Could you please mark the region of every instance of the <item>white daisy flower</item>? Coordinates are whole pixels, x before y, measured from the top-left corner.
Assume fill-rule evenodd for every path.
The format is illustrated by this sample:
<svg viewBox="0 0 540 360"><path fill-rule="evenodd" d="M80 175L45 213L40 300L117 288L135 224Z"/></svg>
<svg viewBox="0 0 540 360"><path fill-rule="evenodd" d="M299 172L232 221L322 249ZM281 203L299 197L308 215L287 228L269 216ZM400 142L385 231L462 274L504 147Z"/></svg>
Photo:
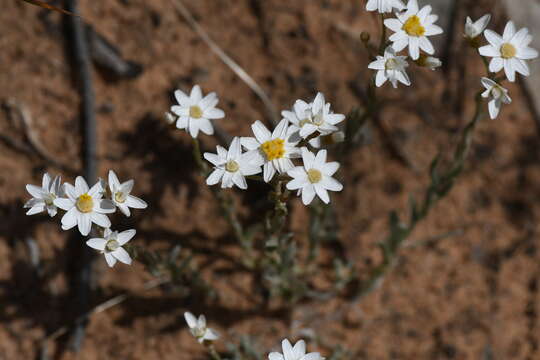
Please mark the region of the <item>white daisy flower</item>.
<svg viewBox="0 0 540 360"><path fill-rule="evenodd" d="M300 157L300 151L296 146L298 141L291 138L292 132L288 125L288 119L282 119L272 133L258 120L251 126L255 137L241 137L241 144L248 150L247 154L252 161L252 165L258 166L263 165L263 177L265 182L269 182L274 176L276 172L282 174L295 167L290 159Z"/></svg>
<svg viewBox="0 0 540 360"><path fill-rule="evenodd" d="M109 267L112 267L119 261L130 266L132 260L129 254L122 246L132 239L136 233L136 230L132 229L118 233L117 231L112 231L108 228L105 228L103 238L91 238L85 243L90 247L100 251L104 256Z"/></svg>
<svg viewBox="0 0 540 360"><path fill-rule="evenodd" d="M130 194L134 184L134 180L129 180L123 183L121 183L113 170L110 170L108 176L108 183L111 194L111 198L114 203L120 210L125 216L130 216L130 208L139 209L143 209L147 207L147 203L141 199Z"/></svg>
<svg viewBox="0 0 540 360"><path fill-rule="evenodd" d="M306 353L306 345L304 340L299 340L293 347L287 339L282 340L282 353L276 352L271 352L268 356L268 360L324 360L324 358L317 352Z"/></svg>
<svg viewBox="0 0 540 360"><path fill-rule="evenodd" d="M231 188L235 185L242 189L247 189L247 184L245 176L255 175L262 171L260 165L252 165L253 155L249 153L242 153L240 138L234 136L228 151L224 148L218 145L217 148L217 155L209 152L204 153L204 158L214 165L214 170L209 176L206 181L208 185L215 185L221 181L221 188Z"/></svg>
<svg viewBox="0 0 540 360"><path fill-rule="evenodd" d="M33 215L47 210L50 217L54 217L57 213L57 208L54 204L54 200L58 197L63 196L63 188L61 185L61 178L57 175L53 180L48 173L44 173L42 180L42 185L41 187L29 184L26 185L26 189L32 196L32 198L24 204L24 208L30 208L25 215Z"/></svg>
<svg viewBox="0 0 540 360"><path fill-rule="evenodd" d="M483 56L493 58L489 65L489 70L494 73L499 72L503 67L507 78L510 82L515 82L515 73L517 72L525 76L529 76L530 72L526 60L530 60L538 57L538 51L529 47L532 39L527 28L523 28L516 32L515 24L511 20L506 26L502 37L495 32L490 30L485 30L484 34L490 45L483 46L479 48L479 53Z"/></svg>
<svg viewBox="0 0 540 360"><path fill-rule="evenodd" d="M471 18L467 16L465 26L464 35L466 39L472 40L476 38L484 32L488 25L491 19L491 14L486 14L479 19L474 23Z"/></svg>
<svg viewBox="0 0 540 360"><path fill-rule="evenodd" d="M185 312L184 316L187 323L193 336L197 339L199 343L203 343L205 341L211 341L219 339L219 334L212 329L206 326L206 319L204 315L200 315L198 319L190 312Z"/></svg>
<svg viewBox="0 0 540 360"><path fill-rule="evenodd" d="M199 130L208 135L213 135L214 129L210 120L219 119L224 118L225 114L222 110L215 107L219 101L217 94L213 92L207 95L203 98L200 86L196 84L192 89L189 96L180 90L176 90L174 94L179 104L171 107L172 112L179 116L175 126L180 129L186 129L193 138L197 138Z"/></svg>
<svg viewBox="0 0 540 360"><path fill-rule="evenodd" d="M400 0L368 0L366 7L366 11L377 11L380 13L385 13L392 12L394 7L399 11L406 9L404 3Z"/></svg>
<svg viewBox="0 0 540 360"><path fill-rule="evenodd" d="M442 66L442 61L438 58L432 56L428 56L423 54L421 54L418 60L414 62L419 66L428 68L431 70L435 70L440 67Z"/></svg>
<svg viewBox="0 0 540 360"><path fill-rule="evenodd" d="M306 205L310 204L316 195L325 203L329 203L329 199L328 190L333 191L341 191L344 186L331 176L338 170L340 165L336 162L332 162L326 163L327 154L326 150L320 150L316 156L303 146L302 151L303 166L296 167L288 171L288 175L293 178L286 186L288 190L299 190L297 194L302 196L302 202Z"/></svg>
<svg viewBox="0 0 540 360"><path fill-rule="evenodd" d="M427 37L443 33L443 29L434 24L438 19L438 15L431 14L432 8L428 4L419 10L417 0L409 0L406 11L396 14L397 18L387 19L384 22L385 26L395 32L389 39L393 43L392 47L398 52L408 47L410 56L413 60L417 60L420 55L420 49L429 54L433 55L435 51L433 45Z"/></svg>
<svg viewBox="0 0 540 360"><path fill-rule="evenodd" d="M345 133L342 131L338 131L329 135L321 136L319 136L313 139L309 140L309 144L313 147L318 149L319 148L323 146L334 145L345 141Z"/></svg>
<svg viewBox="0 0 540 360"><path fill-rule="evenodd" d="M498 115L503 104L510 104L512 101L508 94L508 90L489 78L483 77L481 80L482 85L487 89L482 93L482 97L487 98L491 98L488 104L489 111L491 119L495 119Z"/></svg>
<svg viewBox="0 0 540 360"><path fill-rule="evenodd" d="M64 191L68 198L55 198L54 205L66 211L61 221L63 231L77 226L81 234L85 236L89 234L91 229L91 224L94 223L104 228L108 228L111 224L109 219L105 214L116 212L114 204L111 200L102 199L103 193L102 185L99 181L90 189L82 176L77 176L74 186L68 183L64 183Z"/></svg>
<svg viewBox="0 0 540 360"><path fill-rule="evenodd" d="M409 66L406 60L407 56L397 56L394 49L390 46L385 49L384 56L377 56L375 61L371 62L367 67L377 71L375 82L377 87L382 86L388 79L394 88L397 88L398 81L407 86L411 84L410 80L406 72L406 68Z"/></svg>
<svg viewBox="0 0 540 360"><path fill-rule="evenodd" d="M319 92L316 96L313 102L309 104L302 100L297 100L293 107L293 111L282 111L282 116L291 123L290 130L292 133L297 132L300 137L305 139L316 132L322 135L328 135L339 130L335 125L341 122L345 119L345 115L341 114L336 114L331 111L331 104L326 102L323 93Z"/></svg>

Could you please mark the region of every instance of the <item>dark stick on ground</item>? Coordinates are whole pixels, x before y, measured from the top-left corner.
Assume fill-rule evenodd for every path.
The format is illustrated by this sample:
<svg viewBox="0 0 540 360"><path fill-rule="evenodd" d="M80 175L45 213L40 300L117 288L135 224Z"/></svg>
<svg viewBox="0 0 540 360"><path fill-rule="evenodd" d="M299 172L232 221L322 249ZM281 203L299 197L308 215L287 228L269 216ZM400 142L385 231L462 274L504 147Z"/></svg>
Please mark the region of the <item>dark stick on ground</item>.
<svg viewBox="0 0 540 360"><path fill-rule="evenodd" d="M85 27L80 17L69 16L67 20L68 24L67 28L70 33L66 35L71 42L70 46L74 60L73 64L81 97L81 116L83 137L82 150L85 180L91 185L97 180L96 137L95 103L91 69L91 62L85 34ZM73 289L74 293L75 308L78 314L86 313L89 308L89 301L91 286L92 267L91 267L93 255L89 247L85 246L82 240L80 245L73 250L77 253L72 257L79 265ZM79 351L85 334L85 330L88 319L84 316L78 318L75 324L72 340L70 347L75 352ZM66 0L66 8L75 14L79 13L77 0Z"/></svg>

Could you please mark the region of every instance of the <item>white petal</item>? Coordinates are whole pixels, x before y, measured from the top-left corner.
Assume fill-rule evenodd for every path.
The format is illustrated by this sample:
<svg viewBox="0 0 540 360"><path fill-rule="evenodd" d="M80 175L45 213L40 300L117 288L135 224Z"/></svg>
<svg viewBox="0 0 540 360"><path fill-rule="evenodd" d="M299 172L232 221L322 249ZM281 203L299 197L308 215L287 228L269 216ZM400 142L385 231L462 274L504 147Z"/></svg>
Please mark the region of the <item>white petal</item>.
<svg viewBox="0 0 540 360"><path fill-rule="evenodd" d="M420 51L419 38L417 37L409 37L409 53L411 57L413 60L417 60L419 57Z"/></svg>
<svg viewBox="0 0 540 360"><path fill-rule="evenodd" d="M26 190L35 198L41 199L47 195L47 192L43 189L40 187L31 184L27 184L29 185L26 185Z"/></svg>
<svg viewBox="0 0 540 360"><path fill-rule="evenodd" d="M66 230L70 229L77 225L78 213L77 209L74 207L68 211L64 214L61 220L62 227L65 231Z"/></svg>
<svg viewBox="0 0 540 360"><path fill-rule="evenodd" d="M293 349L290 343L287 339L284 339L282 342L282 346L283 354L286 360L295 360Z"/></svg>
<svg viewBox="0 0 540 360"><path fill-rule="evenodd" d="M107 242L108 241L102 238L92 238L87 241L86 242L87 245L92 248L101 251L103 251Z"/></svg>
<svg viewBox="0 0 540 360"><path fill-rule="evenodd" d="M251 137L241 137L241 144L248 150L254 150L259 148L260 144L255 138Z"/></svg>
<svg viewBox="0 0 540 360"><path fill-rule="evenodd" d="M323 165L322 165L320 169L322 173L326 175L331 176L339 169L340 165L338 162L330 162Z"/></svg>
<svg viewBox="0 0 540 360"><path fill-rule="evenodd" d="M117 240L120 246L121 245L122 246L123 245L129 241L135 236L136 232L136 230L134 229L129 229L131 230L126 230L122 232L118 233Z"/></svg>
<svg viewBox="0 0 540 360"><path fill-rule="evenodd" d="M507 59L507 60L504 61L504 71L507 78L510 82L514 82L515 80L515 71L516 71L513 66L513 63Z"/></svg>
<svg viewBox="0 0 540 360"><path fill-rule="evenodd" d="M147 203L143 200L139 198L132 195L128 195L128 196L126 199L126 205L132 208L139 209L143 209L147 207Z"/></svg>
<svg viewBox="0 0 540 360"><path fill-rule="evenodd" d="M313 166L315 159L315 155L311 152L305 147L302 147L301 152L302 150L302 156L304 167L307 170L311 169Z"/></svg>
<svg viewBox="0 0 540 360"><path fill-rule="evenodd" d="M180 116L177 121L176 123L176 127L179 129L183 129L187 128L187 127L189 123L189 117L187 116Z"/></svg>
<svg viewBox="0 0 540 360"><path fill-rule="evenodd" d="M88 193L89 189L88 185L84 178L82 176L78 176L75 181L75 188L77 195L78 196L79 196L85 193Z"/></svg>
<svg viewBox="0 0 540 360"><path fill-rule="evenodd" d="M500 36L500 35L495 32L491 30L485 30L484 33L484 35L488 41L491 45L498 49L500 48L504 41Z"/></svg>
<svg viewBox="0 0 540 360"><path fill-rule="evenodd" d="M45 211L46 207L45 203L40 203L42 204L37 204L31 207L26 213L28 216L37 214L42 212Z"/></svg>
<svg viewBox="0 0 540 360"><path fill-rule="evenodd" d="M233 160L239 159L239 158L241 154L241 147L240 138L238 137L234 137L230 145L229 150L227 156L227 160Z"/></svg>
<svg viewBox="0 0 540 360"><path fill-rule="evenodd" d="M487 45L479 48L478 50L480 54L481 55L485 57L498 57L501 55L499 50L493 46L491 45Z"/></svg>
<svg viewBox="0 0 540 360"><path fill-rule="evenodd" d="M321 180L319 184L326 189L330 190L331 191L340 191L343 189L343 185L338 181L330 176L326 175L324 175Z"/></svg>
<svg viewBox="0 0 540 360"><path fill-rule="evenodd" d="M318 183L313 186L317 195L324 203L328 204L330 201L328 193L326 189L322 187L319 183Z"/></svg>
<svg viewBox="0 0 540 360"><path fill-rule="evenodd" d="M120 186L120 182L117 176L113 170L109 170L108 177L109 186L111 191L111 192L115 192Z"/></svg>
<svg viewBox="0 0 540 360"><path fill-rule="evenodd" d="M395 32L399 32L402 29L403 25L398 19L392 18L391 19L387 19L384 21L384 25L391 30Z"/></svg>
<svg viewBox="0 0 540 360"><path fill-rule="evenodd" d="M219 183L223 176L225 172L225 170L221 169L215 169L208 177L206 181L207 185L211 186Z"/></svg>
<svg viewBox="0 0 540 360"><path fill-rule="evenodd" d="M278 352L272 352L268 355L268 359L271 360L285 360L282 354ZM372 1L377 1L375 0L369 0Z"/></svg>
<svg viewBox="0 0 540 360"><path fill-rule="evenodd" d="M496 57L492 59L489 65L489 71L495 73L499 72L504 66L504 61L503 59L499 57Z"/></svg>
<svg viewBox="0 0 540 360"><path fill-rule="evenodd" d="M232 180L237 187L241 189L247 189L247 184L246 180L239 171L238 171L234 173L232 177Z"/></svg>
<svg viewBox="0 0 540 360"><path fill-rule="evenodd" d="M225 171L222 178L222 183L221 187L224 188L232 188L234 184L233 180L232 179L233 175L231 172Z"/></svg>
<svg viewBox="0 0 540 360"><path fill-rule="evenodd" d="M197 320L195 316L190 312L185 312L184 315L186 322L190 328L195 328L197 325Z"/></svg>
<svg viewBox="0 0 540 360"><path fill-rule="evenodd" d="M105 259L109 267L113 267L116 264L117 260L111 253L104 253Z"/></svg>
<svg viewBox="0 0 540 360"><path fill-rule="evenodd" d="M313 185L311 184L308 185L302 188L302 201L304 204L305 205L309 205L312 201L315 196L315 190Z"/></svg>
<svg viewBox="0 0 540 360"><path fill-rule="evenodd" d="M174 93L175 98L178 103L183 106L190 106L190 102L189 97L185 93L180 90L176 90Z"/></svg>
<svg viewBox="0 0 540 360"><path fill-rule="evenodd" d="M116 258L116 259L125 264L129 265L131 264L132 260L129 254L126 250L121 247L118 247L117 249L110 253Z"/></svg>
<svg viewBox="0 0 540 360"><path fill-rule="evenodd" d="M114 204L111 200L105 199L99 199L95 201L95 202L93 211L104 214L113 213L114 213L116 209Z"/></svg>
<svg viewBox="0 0 540 360"><path fill-rule="evenodd" d="M212 93L207 94L198 104L200 108L204 111L206 109L215 107L219 101L215 92L210 92Z"/></svg>
<svg viewBox="0 0 540 360"><path fill-rule="evenodd" d="M90 217L92 222L104 228L107 228L111 226L111 223L109 219L106 215L94 212L92 212Z"/></svg>
<svg viewBox="0 0 540 360"><path fill-rule="evenodd" d="M295 359L299 359L306 354L306 345L304 340L299 340L293 347L293 351L295 358Z"/></svg>
<svg viewBox="0 0 540 360"><path fill-rule="evenodd" d="M196 120L198 123L200 131L201 131L207 135L213 135L214 133L214 128L212 124L209 120L205 118L203 118Z"/></svg>
<svg viewBox="0 0 540 360"><path fill-rule="evenodd" d="M56 206L66 211L67 211L74 207L75 206L75 202L73 200L66 198L56 198L53 202Z"/></svg>
<svg viewBox="0 0 540 360"><path fill-rule="evenodd" d="M272 135L268 129L258 120L253 123L251 127L256 139L257 139L259 143L263 143L269 140L271 140Z"/></svg>
<svg viewBox="0 0 540 360"><path fill-rule="evenodd" d="M515 34L516 32L515 26L513 22L511 21L509 21L506 25L503 34L503 39L506 41L510 41Z"/></svg>
<svg viewBox="0 0 540 360"><path fill-rule="evenodd" d="M275 174L276 171L274 167L271 162L267 162L264 164L263 171L263 177L264 181L268 183L272 179Z"/></svg>
<svg viewBox="0 0 540 360"><path fill-rule="evenodd" d="M320 150L317 154L315 158L314 164L313 166L317 168L318 168L325 164L326 163L327 155L327 151L325 150Z"/></svg>
<svg viewBox="0 0 540 360"><path fill-rule="evenodd" d="M286 186L287 189L292 190L296 190L302 188L308 183L307 179L307 175L306 177L301 177L295 178L287 183Z"/></svg>
<svg viewBox="0 0 540 360"><path fill-rule="evenodd" d="M419 38L419 44L421 49L425 52L431 55L434 54L435 50L431 42L427 37L423 36Z"/></svg>
<svg viewBox="0 0 540 360"><path fill-rule="evenodd" d="M90 232L91 228L91 215L88 213L83 214L78 212L77 217L77 223L79 231L83 236L87 236Z"/></svg>
<svg viewBox="0 0 540 360"><path fill-rule="evenodd" d="M376 75L376 79L375 83L377 87L381 87L387 80L386 71L382 70L380 71L378 71Z"/></svg>
<svg viewBox="0 0 540 360"><path fill-rule="evenodd" d="M198 104L202 99L202 93L201 89L199 85L195 85L192 89L190 95L190 99L192 104Z"/></svg>
<svg viewBox="0 0 540 360"><path fill-rule="evenodd" d="M527 60L534 59L538 57L539 55L538 51L534 49L530 48L526 47L528 48L522 48L518 49L517 57L520 59Z"/></svg>
<svg viewBox="0 0 540 360"><path fill-rule="evenodd" d="M212 108L210 109L204 110L203 114L204 118L211 119L221 119L225 117L225 114L223 110L216 108Z"/></svg>
<svg viewBox="0 0 540 360"><path fill-rule="evenodd" d="M288 125L288 121L286 119L282 119L278 124L274 130L272 134L272 138L278 138L285 139L287 132Z"/></svg>
<svg viewBox="0 0 540 360"><path fill-rule="evenodd" d="M211 328L207 328L203 336L204 339L207 340L211 341L216 340L219 338L219 334L212 329Z"/></svg>
<svg viewBox="0 0 540 360"><path fill-rule="evenodd" d="M500 111L500 102L497 101L493 99L488 104L489 113L491 118L492 119L496 119Z"/></svg>

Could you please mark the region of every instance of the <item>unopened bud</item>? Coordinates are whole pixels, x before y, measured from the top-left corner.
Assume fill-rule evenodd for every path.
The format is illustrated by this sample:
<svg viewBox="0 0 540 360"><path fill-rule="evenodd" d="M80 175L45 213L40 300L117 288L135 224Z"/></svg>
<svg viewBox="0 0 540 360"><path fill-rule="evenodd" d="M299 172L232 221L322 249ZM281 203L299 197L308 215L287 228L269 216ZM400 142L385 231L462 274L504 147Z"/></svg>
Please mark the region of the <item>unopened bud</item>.
<svg viewBox="0 0 540 360"><path fill-rule="evenodd" d="M370 38L370 34L367 32L363 31L360 35L360 37L361 41L365 43L369 42Z"/></svg>
<svg viewBox="0 0 540 360"><path fill-rule="evenodd" d="M420 57L414 62L419 66L429 68L429 69L434 70L437 68L442 66L442 64L441 60L435 57L424 55L426 54L421 54Z"/></svg>

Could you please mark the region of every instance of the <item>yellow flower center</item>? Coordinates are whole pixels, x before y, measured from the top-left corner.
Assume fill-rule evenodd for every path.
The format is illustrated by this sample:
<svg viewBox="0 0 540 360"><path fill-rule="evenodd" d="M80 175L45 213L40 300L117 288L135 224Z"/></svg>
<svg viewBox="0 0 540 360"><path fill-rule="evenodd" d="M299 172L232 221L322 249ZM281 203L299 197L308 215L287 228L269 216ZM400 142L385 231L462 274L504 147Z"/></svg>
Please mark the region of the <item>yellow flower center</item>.
<svg viewBox="0 0 540 360"><path fill-rule="evenodd" d="M322 180L322 175L320 171L316 169L311 169L307 171L308 179L312 184L317 183Z"/></svg>
<svg viewBox="0 0 540 360"><path fill-rule="evenodd" d="M517 48L516 50L515 46L510 43L505 43L501 46L500 50L502 58L507 59L509 59L515 57L517 53Z"/></svg>
<svg viewBox="0 0 540 360"><path fill-rule="evenodd" d="M299 126L302 127L306 124L312 123L312 121L308 118L306 118L304 119L299 122Z"/></svg>
<svg viewBox="0 0 540 360"><path fill-rule="evenodd" d="M125 202L127 198L127 194L121 191L117 191L114 196L116 201L116 202L120 203L124 203Z"/></svg>
<svg viewBox="0 0 540 360"><path fill-rule="evenodd" d="M398 66L398 64L396 60L397 59L391 58L387 60L385 64L385 69L388 70L395 70Z"/></svg>
<svg viewBox="0 0 540 360"><path fill-rule="evenodd" d="M56 200L56 195L50 193L48 197L44 199L46 205L48 206L52 206L54 203L55 198Z"/></svg>
<svg viewBox="0 0 540 360"><path fill-rule="evenodd" d="M261 149L266 156L267 160L269 161L281 158L283 158L285 154L284 140L278 138L276 139L267 141L261 145Z"/></svg>
<svg viewBox="0 0 540 360"><path fill-rule="evenodd" d="M120 246L117 240L115 239L111 239L107 241L105 248L108 252L110 252L114 251L120 247Z"/></svg>
<svg viewBox="0 0 540 360"><path fill-rule="evenodd" d="M406 21L402 28L409 36L412 36L419 37L424 35L426 30L425 29L422 25L418 16L414 15L413 15Z"/></svg>
<svg viewBox="0 0 540 360"><path fill-rule="evenodd" d="M239 166L237 162L233 160L231 160L227 162L225 167L228 172L235 172L239 170Z"/></svg>
<svg viewBox="0 0 540 360"><path fill-rule="evenodd" d="M190 107L190 117L196 119L198 119L202 117L203 116L203 112L201 108L199 106L195 105Z"/></svg>
<svg viewBox="0 0 540 360"><path fill-rule="evenodd" d="M76 202L76 206L79 211L83 213L88 213L92 211L93 209L93 200L91 196L86 193L79 196Z"/></svg>

